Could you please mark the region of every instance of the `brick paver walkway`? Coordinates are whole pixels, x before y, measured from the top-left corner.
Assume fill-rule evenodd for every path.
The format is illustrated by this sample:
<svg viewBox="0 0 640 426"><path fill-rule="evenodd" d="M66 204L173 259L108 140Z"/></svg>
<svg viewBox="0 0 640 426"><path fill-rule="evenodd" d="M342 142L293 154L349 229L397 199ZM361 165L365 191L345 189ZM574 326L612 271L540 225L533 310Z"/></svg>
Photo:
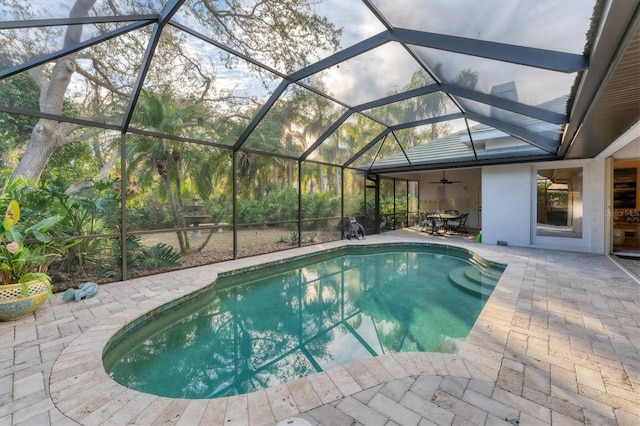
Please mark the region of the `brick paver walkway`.
<svg viewBox="0 0 640 426"><path fill-rule="evenodd" d="M65 304L59 293L33 316L14 323L0 323L0 425L95 424L173 424L190 425L299 424L300 419L315 425L467 425L536 425L541 424L640 425L640 283L605 255L481 245L469 241L432 237L410 231L399 231L354 242L338 242L288 251L101 286L97 296L83 302ZM353 363L251 394L211 400L188 400L163 398L128 390L107 378L100 359L105 342L123 325L163 304L190 293L208 284L221 271L340 245L423 239L466 247L489 259L509 265L458 354L416 353L390 354Z"/></svg>

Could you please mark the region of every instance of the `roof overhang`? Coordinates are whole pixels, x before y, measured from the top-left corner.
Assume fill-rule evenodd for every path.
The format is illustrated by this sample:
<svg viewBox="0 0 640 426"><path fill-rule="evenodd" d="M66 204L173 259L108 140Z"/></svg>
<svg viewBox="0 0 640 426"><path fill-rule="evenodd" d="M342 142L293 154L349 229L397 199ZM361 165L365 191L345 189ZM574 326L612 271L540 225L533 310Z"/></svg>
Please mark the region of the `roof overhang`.
<svg viewBox="0 0 640 426"><path fill-rule="evenodd" d="M594 43L589 69L585 74L576 94L571 113L571 120L566 129L559 154L568 159L594 158L633 127L640 119L640 0L608 1L601 29Z"/></svg>

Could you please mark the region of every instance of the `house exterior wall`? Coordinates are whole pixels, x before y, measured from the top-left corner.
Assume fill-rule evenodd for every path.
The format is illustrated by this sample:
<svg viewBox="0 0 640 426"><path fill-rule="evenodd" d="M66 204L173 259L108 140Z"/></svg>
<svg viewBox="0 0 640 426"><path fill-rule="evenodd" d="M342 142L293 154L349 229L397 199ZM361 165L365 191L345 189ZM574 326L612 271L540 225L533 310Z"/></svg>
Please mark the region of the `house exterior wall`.
<svg viewBox="0 0 640 426"><path fill-rule="evenodd" d="M482 225L483 243L496 244L500 241L505 241L508 245L601 253L607 253L610 248L605 246L606 227L610 225L606 215L605 166L605 159L582 160L560 161L498 166L487 166L482 169ZM567 167L583 167L582 200L582 238L572 238L541 236L536 235L536 170L541 169L557 169Z"/></svg>
<svg viewBox="0 0 640 426"><path fill-rule="evenodd" d="M508 245L519 246L530 246L531 224L533 210L531 203L532 190L531 179L531 166L526 164L511 165L484 167L482 173L482 240L484 244L496 244L500 241L505 241Z"/></svg>

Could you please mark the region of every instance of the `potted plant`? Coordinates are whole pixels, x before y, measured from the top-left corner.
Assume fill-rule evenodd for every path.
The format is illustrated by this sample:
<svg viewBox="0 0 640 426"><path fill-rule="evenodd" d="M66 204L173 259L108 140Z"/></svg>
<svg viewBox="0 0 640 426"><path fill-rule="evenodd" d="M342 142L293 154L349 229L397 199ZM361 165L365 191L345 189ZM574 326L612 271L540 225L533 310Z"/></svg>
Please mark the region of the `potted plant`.
<svg viewBox="0 0 640 426"><path fill-rule="evenodd" d="M11 199L8 204L4 218L0 226L0 320L7 321L22 318L31 314L52 294L51 278L46 273L49 266L53 260L59 257L67 244L54 241L48 231L64 218L58 215L51 216L31 226L24 226L18 223L20 218L20 208L17 200Z"/></svg>

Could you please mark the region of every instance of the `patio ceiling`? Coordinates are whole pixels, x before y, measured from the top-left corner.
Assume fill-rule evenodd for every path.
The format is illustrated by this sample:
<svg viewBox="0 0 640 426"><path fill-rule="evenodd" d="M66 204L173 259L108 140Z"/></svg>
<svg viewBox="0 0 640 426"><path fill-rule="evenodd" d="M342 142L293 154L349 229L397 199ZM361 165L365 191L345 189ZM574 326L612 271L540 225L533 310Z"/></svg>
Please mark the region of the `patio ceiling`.
<svg viewBox="0 0 640 426"><path fill-rule="evenodd" d="M123 132L142 133L173 139L383 173L525 161L594 157L640 119L640 55L639 16L640 0L609 1L601 0L474 1L408 0L325 0L312 2L298 12L318 16L317 22L335 29L336 45L326 41L311 49L305 43L291 44L291 49L272 49L274 44L283 43L300 28L277 29L277 19L265 15L261 24L273 25L273 32L251 39L251 29L240 26L229 16L258 16L272 1L124 0L113 2L97 0L87 14L77 14L76 0L32 1L27 8L19 1L0 0L0 80L26 73L35 67L48 66L72 53L79 69L64 97L71 102L83 93L78 88L109 80L112 87L100 87L101 109L92 113L82 111L53 113L31 108L0 98L0 111L51 119ZM203 108L199 128L177 133L142 125L134 119L141 94L160 91L160 87ZM99 50L122 61L107 68L83 61ZM172 45L170 40L180 40L182 48L172 67L166 68ZM191 91L214 85L216 96L199 98ZM82 37L70 43L68 28L82 29ZM181 71L188 79L157 77ZM219 131L221 122L229 122L234 131ZM286 56L273 55L273 51L286 52ZM288 3L299 7L304 1Z"/></svg>

